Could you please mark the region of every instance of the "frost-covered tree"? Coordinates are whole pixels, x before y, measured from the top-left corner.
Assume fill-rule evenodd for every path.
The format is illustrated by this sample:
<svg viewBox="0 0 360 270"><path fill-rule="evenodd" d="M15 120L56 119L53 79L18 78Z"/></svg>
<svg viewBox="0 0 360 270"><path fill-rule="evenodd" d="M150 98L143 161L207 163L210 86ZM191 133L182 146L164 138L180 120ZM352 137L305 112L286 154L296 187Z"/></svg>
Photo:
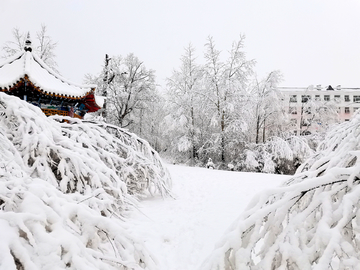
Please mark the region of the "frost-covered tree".
<svg viewBox="0 0 360 270"><path fill-rule="evenodd" d="M153 70L148 70L143 63L135 55L131 53L124 58L120 56L107 57L105 61L105 65L102 73L98 76L87 75L86 81L98 84L98 89L101 90L101 94L106 96L106 121L111 124L124 128L129 128L131 131L136 125L138 129L143 122L148 110L152 103L156 103L158 93L156 92L155 73Z"/></svg>
<svg viewBox="0 0 360 270"><path fill-rule="evenodd" d="M226 150L226 146L228 142L228 138L226 133L230 124L230 118L236 107L239 103L243 95L255 62L252 60L247 60L244 52L242 51L244 44L245 37L241 35L238 41L233 42L228 58L224 63L220 56L221 52L217 50L213 38L209 37L206 45L206 51L204 56L205 60L205 64L203 69L204 75L204 86L206 90L206 98L208 99L209 109L212 113L212 125L218 128L212 139L211 145L218 145L218 152L221 162L225 162Z"/></svg>
<svg viewBox="0 0 360 270"><path fill-rule="evenodd" d="M319 133L320 132L325 132L334 124L339 122L338 112L337 110L338 108L336 102L333 100L325 101L327 100L322 100L318 97L313 97L310 95L310 91L305 91L301 101L299 128L300 130L300 135L309 135L311 130L315 130ZM307 89L310 90L311 86Z"/></svg>
<svg viewBox="0 0 360 270"><path fill-rule="evenodd" d="M132 124L140 122L141 115L146 112L147 104L152 101L155 94L155 75L153 70L148 70L140 60L133 54L129 54L124 59L121 57L113 57L110 66L115 77L111 83L109 83L107 97L107 109L109 122L122 127L130 127Z"/></svg>
<svg viewBox="0 0 360 270"><path fill-rule="evenodd" d="M296 174L280 187L265 191L255 196L246 209L228 231L207 261L200 268L204 270L217 269L229 270L240 269L295 269L358 269L360 262L360 222L359 218L360 214L360 116L356 115L350 122L346 122L337 126L327 134L326 138L319 147L317 153L300 166Z"/></svg>
<svg viewBox="0 0 360 270"><path fill-rule="evenodd" d="M40 31L36 33L35 43L33 47L39 57L51 68L58 73L57 67L57 63L55 59L56 55L55 54L55 50L58 44L48 35L48 30L46 25L42 23ZM23 50L25 44L25 40L31 38L31 34L21 32L19 28L15 28L12 30L13 40L11 41L6 41L2 47L3 54L2 58L7 58Z"/></svg>
<svg viewBox="0 0 360 270"><path fill-rule="evenodd" d="M249 95L248 110L251 112L249 116L249 124L255 132L250 134L255 140L255 144L260 142L265 143L267 137L281 135L281 127L288 123L284 109L284 105L282 101L281 93L277 90L277 86L281 79L281 75L279 71L274 71L269 73L267 77L261 81L257 81L256 77L250 89Z"/></svg>
<svg viewBox="0 0 360 270"><path fill-rule="evenodd" d="M195 50L190 43L189 46L185 48L185 52L181 59L181 65L179 70L174 70L172 76L167 79L168 98L170 114L167 119L170 124L169 132L171 132L175 138L172 142L172 147L176 147L175 151L186 152L190 152L190 158L193 165L198 154L199 142L199 136L200 132L198 123L199 119L201 104L203 99L202 86L201 82L202 76L201 67L196 63Z"/></svg>
<svg viewBox="0 0 360 270"><path fill-rule="evenodd" d="M66 117L55 116L47 118L40 109L15 97L0 93L0 232L1 268L8 269L127 269L156 269L156 261L126 225L126 212L132 210L136 204L135 198L159 194L170 195L171 179L158 154L142 139L118 127L103 123L92 123Z"/></svg>
<svg viewBox="0 0 360 270"><path fill-rule="evenodd" d="M147 105L146 110L143 110L140 121L138 125L134 125L130 130L146 140L147 140L152 147L158 152L163 151L167 146L166 140L164 135L164 131L167 127L164 119L167 113L166 108L166 102L164 97L158 93L153 98Z"/></svg>

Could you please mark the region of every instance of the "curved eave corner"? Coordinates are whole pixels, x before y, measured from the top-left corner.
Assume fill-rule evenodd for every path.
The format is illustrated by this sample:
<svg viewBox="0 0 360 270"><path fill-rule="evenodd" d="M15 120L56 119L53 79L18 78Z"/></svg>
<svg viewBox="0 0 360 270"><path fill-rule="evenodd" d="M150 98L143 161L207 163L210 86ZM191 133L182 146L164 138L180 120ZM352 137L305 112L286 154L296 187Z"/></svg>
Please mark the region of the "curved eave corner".
<svg viewBox="0 0 360 270"><path fill-rule="evenodd" d="M96 103L95 96L95 88L92 88L90 92L86 95L84 103L88 113L93 112L95 112L102 108Z"/></svg>

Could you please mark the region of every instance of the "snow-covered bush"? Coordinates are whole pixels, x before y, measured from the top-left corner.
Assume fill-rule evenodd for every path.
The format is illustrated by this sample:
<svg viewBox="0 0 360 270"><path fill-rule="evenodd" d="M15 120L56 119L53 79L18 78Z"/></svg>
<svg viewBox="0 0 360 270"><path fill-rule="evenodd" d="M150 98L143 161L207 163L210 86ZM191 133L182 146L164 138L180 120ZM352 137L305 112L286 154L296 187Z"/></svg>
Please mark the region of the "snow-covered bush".
<svg viewBox="0 0 360 270"><path fill-rule="evenodd" d="M171 179L156 153L149 146L146 142L129 133L115 127L102 124L88 123L69 118L55 117L47 118L40 109L16 98L0 92L0 267L6 269L156 269L155 262L148 252L127 227L125 220L126 209L131 209L136 202L134 195L162 194L167 195L171 186Z"/></svg>
<svg viewBox="0 0 360 270"><path fill-rule="evenodd" d="M356 116L352 121L340 125L330 132L324 141L319 147L318 153L310 158L298 168L297 173L281 187L266 191L256 196L234 224L230 228L208 260L200 268L204 270L217 269L229 270L240 269L322 269L358 269L360 262L360 128L360 117Z"/></svg>
<svg viewBox="0 0 360 270"><path fill-rule="evenodd" d="M215 164L213 162L211 158L209 158L207 164L206 163L206 168L213 169L215 168Z"/></svg>
<svg viewBox="0 0 360 270"><path fill-rule="evenodd" d="M84 147L91 153L97 153L102 162L113 171L126 183L129 194L144 195L153 195L160 194L164 196L169 194L171 186L171 178L167 170L164 166L158 153L152 149L147 141L141 139L134 134L127 131L116 126L102 123L83 122L77 119L67 117L67 121L62 122L61 126L63 134ZM53 117L61 123L62 117Z"/></svg>
<svg viewBox="0 0 360 270"><path fill-rule="evenodd" d="M16 164L7 164L1 163L1 173L0 189L0 268L9 270L18 269L74 269L78 270L99 269L156 269L155 261L144 247L142 241L136 239L128 229L125 222L117 218L111 218L103 216L96 210L90 208L86 202L90 200L93 205L97 199L99 204L104 196L100 193L92 198L78 193L64 194L49 183L37 178L25 177L17 177L8 172L6 167L10 165L16 168Z"/></svg>
<svg viewBox="0 0 360 270"><path fill-rule="evenodd" d="M106 192L118 200L122 200L122 193L139 194L154 193L167 194L171 185L171 180L169 175L156 152L149 146L147 142L121 129L105 124L87 123L74 118L56 116L48 118L36 107L30 105L16 98L2 94L0 101L0 125L29 168L31 176L41 178L60 188L64 192L72 192L77 191L83 194L89 186L93 190L99 188L105 188Z"/></svg>
<svg viewBox="0 0 360 270"><path fill-rule="evenodd" d="M247 144L241 155L236 158L236 170L242 171L255 172L285 174L294 174L299 165L307 159L313 152L310 147L307 140L304 137L292 136L286 139L283 139L279 137L273 137L265 143L261 144Z"/></svg>

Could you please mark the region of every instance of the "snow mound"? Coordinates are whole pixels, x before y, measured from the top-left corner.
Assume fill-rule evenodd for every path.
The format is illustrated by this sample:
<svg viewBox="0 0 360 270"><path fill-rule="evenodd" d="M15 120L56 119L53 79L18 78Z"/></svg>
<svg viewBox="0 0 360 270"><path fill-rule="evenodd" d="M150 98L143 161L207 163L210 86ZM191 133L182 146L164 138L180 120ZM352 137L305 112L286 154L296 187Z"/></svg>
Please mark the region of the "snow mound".
<svg viewBox="0 0 360 270"><path fill-rule="evenodd" d="M317 154L300 166L296 174L280 187L266 191L255 196L246 209L228 230L207 261L203 263L201 269L207 270L214 269L320 269L357 269L360 264L360 140L360 116L356 116L351 122L343 123L331 131L319 147Z"/></svg>
<svg viewBox="0 0 360 270"><path fill-rule="evenodd" d="M165 196L170 194L171 178L155 151L151 149L147 143L133 135L115 127L103 124L87 123L76 119L57 117L47 118L40 109L17 98L0 93L0 240L0 269L9 269L156 269L154 260L143 247L142 241L138 241L129 231L125 222L126 210L136 204L135 197L160 194Z"/></svg>

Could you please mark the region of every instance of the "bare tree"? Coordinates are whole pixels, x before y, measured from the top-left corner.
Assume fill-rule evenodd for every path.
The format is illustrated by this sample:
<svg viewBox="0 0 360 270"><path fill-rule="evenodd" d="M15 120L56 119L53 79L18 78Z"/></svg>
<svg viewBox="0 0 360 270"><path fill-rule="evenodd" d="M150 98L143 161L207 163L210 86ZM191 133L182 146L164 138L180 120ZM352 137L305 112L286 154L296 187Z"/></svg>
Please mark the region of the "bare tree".
<svg viewBox="0 0 360 270"><path fill-rule="evenodd" d="M11 41L6 41L2 47L2 49L3 53L2 58L7 58L15 54L23 49L25 42L26 35L25 34L20 32L19 28L13 28L12 32L13 38L13 40Z"/></svg>
<svg viewBox="0 0 360 270"><path fill-rule="evenodd" d="M33 44L33 49L40 58L51 68L55 71L58 72L57 68L57 64L55 59L56 55L55 54L55 50L58 44L52 40L52 38L48 35L47 26L43 23L40 30L36 34L36 44ZM24 48L26 38L31 38L30 33L21 32L19 28L15 28L12 30L13 40L5 42L2 48L3 53L2 58L7 58L23 50Z"/></svg>
<svg viewBox="0 0 360 270"><path fill-rule="evenodd" d="M43 24L41 25L41 29L38 33L37 31L36 35L38 43L36 50L40 58L50 67L54 70L56 70L57 66L55 59L56 56L54 52L58 44L52 40L52 38L48 35L47 30L47 26Z"/></svg>

